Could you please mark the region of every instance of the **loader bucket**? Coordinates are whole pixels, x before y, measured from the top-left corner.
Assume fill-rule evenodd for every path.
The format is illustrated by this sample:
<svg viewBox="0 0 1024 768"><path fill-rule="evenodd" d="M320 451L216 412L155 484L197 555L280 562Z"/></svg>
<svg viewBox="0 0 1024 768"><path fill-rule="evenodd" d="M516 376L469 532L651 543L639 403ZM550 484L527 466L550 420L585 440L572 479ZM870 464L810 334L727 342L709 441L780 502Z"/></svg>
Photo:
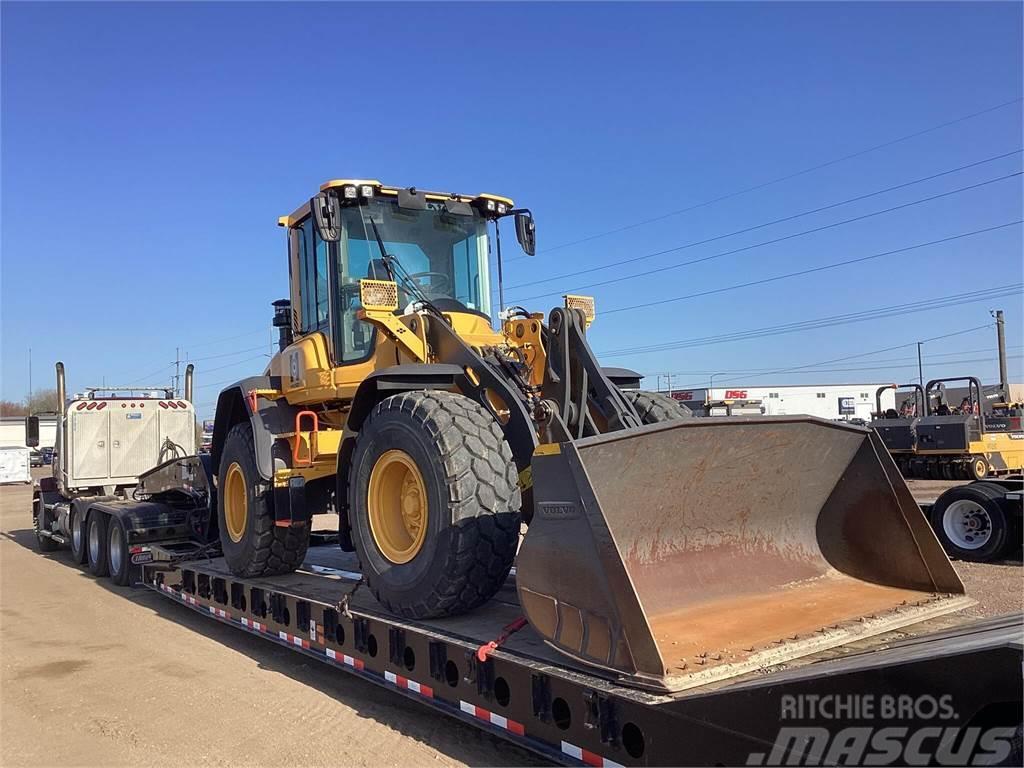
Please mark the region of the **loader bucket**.
<svg viewBox="0 0 1024 768"><path fill-rule="evenodd" d="M969 606L962 584L880 440L872 431L808 417L695 418L538 447L532 465L536 511L517 559L517 587L525 616L547 641L565 653L635 685L671 692L724 679Z"/></svg>

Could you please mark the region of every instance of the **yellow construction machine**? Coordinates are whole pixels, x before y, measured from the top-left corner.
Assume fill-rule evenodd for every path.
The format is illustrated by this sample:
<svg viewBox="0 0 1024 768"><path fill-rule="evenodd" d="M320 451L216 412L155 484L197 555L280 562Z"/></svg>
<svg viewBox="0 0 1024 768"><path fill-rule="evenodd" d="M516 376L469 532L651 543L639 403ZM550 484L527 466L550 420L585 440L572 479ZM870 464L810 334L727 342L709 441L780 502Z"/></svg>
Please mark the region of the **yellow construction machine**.
<svg viewBox="0 0 1024 768"><path fill-rule="evenodd" d="M519 600L528 623L551 645L615 678L661 690L675 690L750 670L904 625L964 605L963 587L879 438L868 430L807 417L690 418L671 398L639 389L640 375L600 366L586 339L595 315L593 299L573 295L547 314L491 303L502 295L500 223L511 217L518 242L529 256L535 252L534 216L503 196L441 193L387 186L372 180L335 180L279 223L287 233L291 298L274 303L281 348L264 372L220 392L211 457L217 471L219 536L226 561L237 576L273 575L301 567L314 513L337 512L341 547L357 553L364 579L385 609L410 620L459 614L485 603L507 581L513 562ZM491 285L490 256L496 259L498 286Z"/></svg>

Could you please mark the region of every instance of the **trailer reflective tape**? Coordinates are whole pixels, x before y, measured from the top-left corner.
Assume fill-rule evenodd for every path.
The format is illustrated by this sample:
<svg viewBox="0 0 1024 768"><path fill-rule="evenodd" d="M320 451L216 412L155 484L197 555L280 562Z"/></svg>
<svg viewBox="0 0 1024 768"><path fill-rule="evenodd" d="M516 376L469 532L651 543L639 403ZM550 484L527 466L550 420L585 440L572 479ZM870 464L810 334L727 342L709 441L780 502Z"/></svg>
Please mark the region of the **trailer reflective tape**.
<svg viewBox="0 0 1024 768"><path fill-rule="evenodd" d="M525 736L525 726L517 721L511 720L481 707L476 706L460 699L460 709L464 712L484 721L502 728L520 736Z"/></svg>
<svg viewBox="0 0 1024 768"><path fill-rule="evenodd" d="M561 748L562 752L588 765L595 766L599 768L623 768L622 765L606 758L565 741L561 741Z"/></svg>
<svg viewBox="0 0 1024 768"><path fill-rule="evenodd" d="M400 688L406 689L424 696L428 698L433 698L433 690L432 688L386 670L384 674L386 680Z"/></svg>
<svg viewBox="0 0 1024 768"><path fill-rule="evenodd" d="M230 619L230 615L222 609L215 608L214 606L208 606L208 609L211 614L224 619Z"/></svg>
<svg viewBox="0 0 1024 768"><path fill-rule="evenodd" d="M309 641L279 630L278 637L286 642L290 643L302 648L309 649Z"/></svg>
<svg viewBox="0 0 1024 768"><path fill-rule="evenodd" d="M242 625L257 632L262 632L266 631L266 626L259 622L255 621L242 616L241 621Z"/></svg>
<svg viewBox="0 0 1024 768"><path fill-rule="evenodd" d="M350 656L342 654L340 658L341 663L343 663L356 669L362 671L364 668L364 664L361 660L355 659ZM336 662L339 662L339 656L335 650L330 648L325 649L327 657Z"/></svg>
<svg viewBox="0 0 1024 768"><path fill-rule="evenodd" d="M362 578L362 574L358 572L318 565L311 565L310 568L313 572L328 575L336 575L345 578L358 581Z"/></svg>

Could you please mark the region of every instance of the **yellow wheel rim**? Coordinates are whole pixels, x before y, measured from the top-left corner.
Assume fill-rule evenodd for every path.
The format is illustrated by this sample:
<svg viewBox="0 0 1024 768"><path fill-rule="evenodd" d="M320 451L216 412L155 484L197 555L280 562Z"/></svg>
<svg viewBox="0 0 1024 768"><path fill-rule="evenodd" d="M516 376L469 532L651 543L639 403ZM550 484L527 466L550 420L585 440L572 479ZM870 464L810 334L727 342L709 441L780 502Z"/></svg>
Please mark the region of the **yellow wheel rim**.
<svg viewBox="0 0 1024 768"><path fill-rule="evenodd" d="M369 526L371 534L381 554L392 563L399 564L407 563L419 553L425 539L428 515L428 504L425 484L418 468L410 456L403 451L395 449L387 451L379 457L371 472L368 493Z"/></svg>
<svg viewBox="0 0 1024 768"><path fill-rule="evenodd" d="M224 497L225 523L228 535L233 542L237 543L241 541L245 533L247 520L247 489L244 474L238 462L230 464L222 492Z"/></svg>

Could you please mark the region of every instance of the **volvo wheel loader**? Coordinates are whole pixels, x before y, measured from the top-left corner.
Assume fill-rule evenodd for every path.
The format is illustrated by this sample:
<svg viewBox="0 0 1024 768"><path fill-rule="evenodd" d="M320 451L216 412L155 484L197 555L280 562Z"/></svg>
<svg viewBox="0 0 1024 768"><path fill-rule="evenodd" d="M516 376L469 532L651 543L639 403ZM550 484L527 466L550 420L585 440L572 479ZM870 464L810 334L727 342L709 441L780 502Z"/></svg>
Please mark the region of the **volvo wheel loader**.
<svg viewBox="0 0 1024 768"><path fill-rule="evenodd" d="M301 566L314 513L337 512L341 547L357 553L365 582L388 611L411 620L468 612L494 596L516 564L515 584L526 619L548 644L615 678L660 690L676 690L793 658L963 606L963 587L878 437L868 430L806 417L689 418L673 400L639 389L640 374L600 366L586 339L596 313L592 299L573 295L546 314L491 303L501 292L501 223L511 217L519 244L529 256L536 250L533 214L501 196L440 193L387 186L372 180L336 180L279 223L287 232L290 298L274 303L281 348L264 372L220 392L211 457L217 472L218 520L223 553L234 574L255 577L285 572ZM498 286L491 283L489 256L496 259ZM642 318L635 317L633 333L645 334Z"/></svg>

